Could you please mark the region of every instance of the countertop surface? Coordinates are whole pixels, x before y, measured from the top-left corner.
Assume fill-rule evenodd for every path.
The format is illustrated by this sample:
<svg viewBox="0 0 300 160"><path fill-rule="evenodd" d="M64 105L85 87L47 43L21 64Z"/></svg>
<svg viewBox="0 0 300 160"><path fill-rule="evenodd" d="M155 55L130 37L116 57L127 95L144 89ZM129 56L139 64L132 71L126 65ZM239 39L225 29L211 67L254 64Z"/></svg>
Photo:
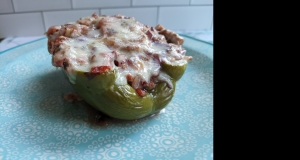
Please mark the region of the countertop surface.
<svg viewBox="0 0 300 160"><path fill-rule="evenodd" d="M39 39L45 37L43 36L31 36L27 37L8 37L1 40L0 47L0 52L2 52L6 50L17 46L23 44ZM204 41L213 44L213 31L211 30L193 30L189 31L183 30L174 30L176 33L186 35L190 37Z"/></svg>

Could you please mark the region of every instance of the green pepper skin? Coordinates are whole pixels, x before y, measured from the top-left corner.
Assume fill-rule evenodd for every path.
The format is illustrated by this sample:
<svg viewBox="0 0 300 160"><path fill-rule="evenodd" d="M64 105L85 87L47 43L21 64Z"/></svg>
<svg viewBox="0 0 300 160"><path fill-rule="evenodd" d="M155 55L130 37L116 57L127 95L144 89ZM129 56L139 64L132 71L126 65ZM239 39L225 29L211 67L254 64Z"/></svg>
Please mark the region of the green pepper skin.
<svg viewBox="0 0 300 160"><path fill-rule="evenodd" d="M165 82L159 83L157 85L153 90L149 91L150 94L153 99L154 102L153 109L152 113L154 113L158 112L166 106L172 99L174 95L176 86L176 82L173 80L171 80L173 85L173 88L169 88Z"/></svg>
<svg viewBox="0 0 300 160"><path fill-rule="evenodd" d="M68 79L71 84L73 84L72 86L76 88L77 88L77 86L83 91L102 92L106 90L112 85L113 85L116 78L115 70L110 71L99 74L93 75L87 75L87 73L78 71L76 73L76 77L75 84L71 83L66 72L62 69L66 79Z"/></svg>
<svg viewBox="0 0 300 160"><path fill-rule="evenodd" d="M162 72L163 71L166 73L176 81L177 81L181 78L185 71L187 66L187 63L180 64L178 65L174 65L162 62L164 63L161 64L162 68Z"/></svg>
<svg viewBox="0 0 300 160"><path fill-rule="evenodd" d="M158 83L155 88L150 91L146 92L146 96L140 97L132 87L128 84L124 85L118 85L114 84L116 77L115 71L111 71L95 75L91 79L82 72L77 72L76 76L75 85L69 81L72 86L81 97L88 103L95 108L110 116L118 119L131 120L138 119L158 112L166 106L172 99L175 93L176 81L172 79L173 88L168 87L167 83L163 82ZM63 72L68 80L68 76L63 69Z"/></svg>
<svg viewBox="0 0 300 160"><path fill-rule="evenodd" d="M98 103L98 109L102 111L112 117L129 120L134 119L138 119L146 116L152 113L153 107L153 98L147 93L145 97L140 97L136 92L130 85L126 84L127 85L114 85L110 87L107 91L102 94L102 104Z"/></svg>

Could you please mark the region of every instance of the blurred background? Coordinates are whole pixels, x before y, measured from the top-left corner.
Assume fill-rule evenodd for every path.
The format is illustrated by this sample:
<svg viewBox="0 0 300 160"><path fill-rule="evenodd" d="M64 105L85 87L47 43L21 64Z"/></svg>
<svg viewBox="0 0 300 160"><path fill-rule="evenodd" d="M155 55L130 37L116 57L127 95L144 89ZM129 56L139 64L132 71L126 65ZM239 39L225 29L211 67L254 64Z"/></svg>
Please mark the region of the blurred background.
<svg viewBox="0 0 300 160"><path fill-rule="evenodd" d="M81 17L90 16L94 13L98 13L100 15L109 15L122 14L128 16L134 17L139 21L150 26L156 26L157 24L161 24L166 28L183 33L194 34L208 33L210 37L207 41L212 41L213 19L213 0L0 0L0 38L2 41L13 38L37 38L42 37L48 28L53 25L59 25L77 20Z"/></svg>

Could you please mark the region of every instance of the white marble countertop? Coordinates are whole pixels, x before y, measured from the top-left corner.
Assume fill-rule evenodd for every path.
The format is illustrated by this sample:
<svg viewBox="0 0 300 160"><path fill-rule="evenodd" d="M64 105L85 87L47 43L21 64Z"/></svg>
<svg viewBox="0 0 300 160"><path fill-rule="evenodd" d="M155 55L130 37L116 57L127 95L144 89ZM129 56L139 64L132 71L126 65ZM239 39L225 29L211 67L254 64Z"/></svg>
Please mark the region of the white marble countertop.
<svg viewBox="0 0 300 160"><path fill-rule="evenodd" d="M8 37L4 39L0 42L0 52L2 52L8 49L15 47L19 45L33 41L45 37L43 36L32 36L28 37ZM213 31L211 30L203 30L191 31L177 30L173 30L177 33L187 35L194 38L211 43L213 43Z"/></svg>

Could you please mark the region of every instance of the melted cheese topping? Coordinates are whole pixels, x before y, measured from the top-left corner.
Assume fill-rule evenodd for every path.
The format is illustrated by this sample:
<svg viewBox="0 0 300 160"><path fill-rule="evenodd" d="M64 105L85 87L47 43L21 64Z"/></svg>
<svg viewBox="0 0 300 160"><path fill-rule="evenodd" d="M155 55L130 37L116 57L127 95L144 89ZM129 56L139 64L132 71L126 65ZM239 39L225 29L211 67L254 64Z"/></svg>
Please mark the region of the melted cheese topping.
<svg viewBox="0 0 300 160"><path fill-rule="evenodd" d="M48 37L48 48L50 53L53 54L52 63L55 66L64 68L69 76L71 82L75 83L76 71L96 73L94 74L105 72L111 70L117 70L117 78L115 83L119 85L126 84L130 81L127 76L129 75L134 79L132 83L133 88L141 88L141 82L151 83L151 77L161 77L157 79L171 79L168 76L160 71L162 62L176 65L185 63L192 58L185 56L185 51L180 44L168 43L164 35L159 34L157 30L151 27L141 24L131 17L126 17L121 15L109 16L99 16L94 14L90 17L85 17L73 23L68 23L64 25L51 27L46 33ZM179 40L183 43L183 39Z"/></svg>

